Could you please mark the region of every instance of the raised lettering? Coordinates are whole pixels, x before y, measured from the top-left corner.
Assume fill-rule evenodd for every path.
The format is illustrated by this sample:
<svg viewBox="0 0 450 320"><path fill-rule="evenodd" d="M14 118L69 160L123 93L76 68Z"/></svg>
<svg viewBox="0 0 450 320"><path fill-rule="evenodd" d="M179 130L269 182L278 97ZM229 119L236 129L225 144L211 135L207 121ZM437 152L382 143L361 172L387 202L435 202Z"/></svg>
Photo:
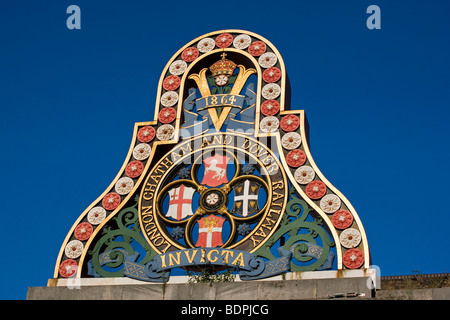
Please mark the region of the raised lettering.
<svg viewBox="0 0 450 320"><path fill-rule="evenodd" d="M175 258L173 254L171 252L169 255L169 266L174 266L174 262L178 265L180 264L181 254L181 252L179 251L175 253L177 257Z"/></svg>
<svg viewBox="0 0 450 320"><path fill-rule="evenodd" d="M245 266L243 254L241 251L236 258L232 263L233 265L237 265L238 261L240 267L244 267Z"/></svg>
<svg viewBox="0 0 450 320"><path fill-rule="evenodd" d="M275 192L274 191L272 200L273 202L276 201L281 198L284 198L284 194L279 193Z"/></svg>
<svg viewBox="0 0 450 320"><path fill-rule="evenodd" d="M198 251L198 249L192 251L191 250L192 254L193 255L189 256L189 252L188 250L184 251L187 259L190 264L192 264L195 257Z"/></svg>
<svg viewBox="0 0 450 320"><path fill-rule="evenodd" d="M276 181L272 183L272 186L274 190L279 189L285 188L284 187L284 182L282 181Z"/></svg>
<svg viewBox="0 0 450 320"><path fill-rule="evenodd" d="M201 258L200 262L203 263L201 262L205 262L205 257L206 251L205 249L201 249Z"/></svg>
<svg viewBox="0 0 450 320"><path fill-rule="evenodd" d="M228 260L230 253L231 255L231 259L233 256L233 251L226 250L222 250L222 255L221 253L222 257L224 254L225 256L223 260L225 264L228 264Z"/></svg>
<svg viewBox="0 0 450 320"><path fill-rule="evenodd" d="M217 256L213 259L211 259L211 256L213 252L217 252L215 253L219 254L219 251L215 249L214 249L210 251L209 252L207 255L207 259L211 262L213 263L217 261L218 260L218 256Z"/></svg>
<svg viewBox="0 0 450 320"><path fill-rule="evenodd" d="M165 260L165 255L160 255L162 263L161 266L161 268L166 268L167 266Z"/></svg>

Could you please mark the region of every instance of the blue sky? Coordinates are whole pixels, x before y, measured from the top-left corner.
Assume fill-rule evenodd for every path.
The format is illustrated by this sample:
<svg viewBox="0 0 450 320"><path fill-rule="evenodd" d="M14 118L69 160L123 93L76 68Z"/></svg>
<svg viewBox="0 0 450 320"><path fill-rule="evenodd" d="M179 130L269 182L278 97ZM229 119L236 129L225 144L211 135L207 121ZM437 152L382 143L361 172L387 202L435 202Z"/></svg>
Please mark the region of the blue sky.
<svg viewBox="0 0 450 320"><path fill-rule="evenodd" d="M384 1L380 0L314 1L229 1L216 4L210 1L187 2L49 0L3 2L0 8L0 133L2 150L0 191L2 199L0 240L3 244L0 272L0 299L25 299L28 286L45 286L52 276L58 252L67 233L76 219L109 185L122 165L130 145L134 123L153 119L157 85L165 64L178 49L191 40L208 32L225 29L243 29L262 35L275 45L283 57L291 83L293 109L305 109L310 126L310 146L315 162L329 181L347 197L358 212L367 233L373 264L380 266L381 275L450 272L448 242L450 169L447 164L449 156L450 80L449 3L445 1ZM372 3L381 7L381 30L368 30L366 9ZM68 30L66 8L74 3L81 8L81 30Z"/></svg>

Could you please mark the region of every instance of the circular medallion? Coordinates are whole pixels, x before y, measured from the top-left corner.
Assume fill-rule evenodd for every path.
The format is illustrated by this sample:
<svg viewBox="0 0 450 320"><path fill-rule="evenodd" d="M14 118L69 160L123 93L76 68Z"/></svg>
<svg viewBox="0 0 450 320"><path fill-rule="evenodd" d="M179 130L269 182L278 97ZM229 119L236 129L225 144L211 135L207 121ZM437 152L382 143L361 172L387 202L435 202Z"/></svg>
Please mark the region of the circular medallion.
<svg viewBox="0 0 450 320"><path fill-rule="evenodd" d="M168 91L172 91L176 90L180 86L181 80L178 76L174 75L169 75L163 82L163 88Z"/></svg>
<svg viewBox="0 0 450 320"><path fill-rule="evenodd" d="M205 53L210 51L215 47L215 43L214 39L210 38L203 38L205 39L200 40L197 46L198 50L203 53Z"/></svg>
<svg viewBox="0 0 450 320"><path fill-rule="evenodd" d="M218 48L225 48L230 46L233 41L233 37L231 34L227 33L223 33L217 37L215 42Z"/></svg>
<svg viewBox="0 0 450 320"><path fill-rule="evenodd" d="M364 254L361 250L357 249L350 249L345 252L343 256L343 260L344 266L350 269L355 269L359 268L363 265L364 261Z"/></svg>
<svg viewBox="0 0 450 320"><path fill-rule="evenodd" d="M306 186L305 191L306 195L310 198L316 200L322 198L326 193L327 189L326 185L322 181L316 180L311 182Z"/></svg>
<svg viewBox="0 0 450 320"><path fill-rule="evenodd" d="M81 241L83 241L87 240L91 236L93 232L93 228L91 224L86 222L82 222L84 223L80 223L75 229L74 234L77 239Z"/></svg>
<svg viewBox="0 0 450 320"><path fill-rule="evenodd" d="M165 124L170 123L174 121L176 117L176 110L172 107L165 107L167 108L163 108L159 113L158 117L160 122Z"/></svg>
<svg viewBox="0 0 450 320"><path fill-rule="evenodd" d="M167 124L160 126L157 130L157 131L156 135L159 140L163 141L170 140L173 138L175 131L174 127L173 126L169 124Z"/></svg>
<svg viewBox="0 0 450 320"><path fill-rule="evenodd" d="M314 169L312 167L306 165L302 166L295 170L294 177L297 182L301 184L307 184L311 182L314 179L315 175Z"/></svg>
<svg viewBox="0 0 450 320"><path fill-rule="evenodd" d="M156 131L152 126L145 126L140 129L139 130L137 136L139 141L142 142L146 143L151 141L155 137Z"/></svg>
<svg viewBox="0 0 450 320"><path fill-rule="evenodd" d="M178 76L183 74L187 68L187 65L185 61L181 60L176 60L171 64L169 68L169 72L173 75Z"/></svg>
<svg viewBox="0 0 450 320"><path fill-rule="evenodd" d="M151 152L151 146L146 143L139 143L133 150L133 157L137 160L144 160L148 158Z"/></svg>
<svg viewBox="0 0 450 320"><path fill-rule="evenodd" d="M143 183L139 201L139 216L142 229L147 240L158 253L194 248L212 248L216 247L253 252L262 246L276 230L282 218L288 198L288 186L286 175L274 153L264 144L253 138L239 133L221 132L201 135L184 140L165 155L152 167ZM241 231L240 236L238 228L245 222L248 229L245 233ZM253 150L259 150L257 155ZM210 236L206 235L217 232Z"/></svg>
<svg viewBox="0 0 450 320"><path fill-rule="evenodd" d="M199 55L199 51L197 48L193 47L188 47L190 48L187 48L183 51L181 56L183 60L187 62L191 62L195 60Z"/></svg>
<svg viewBox="0 0 450 320"><path fill-rule="evenodd" d="M200 201L201 203L202 208L208 211L213 211L219 209L224 203L225 199L225 195L218 189L211 189L213 190L209 190L203 194Z"/></svg>
<svg viewBox="0 0 450 320"><path fill-rule="evenodd" d="M178 94L174 91L168 91L163 94L161 98L161 104L165 107L170 107L174 105L178 102ZM176 112L175 113L176 115Z"/></svg>
<svg viewBox="0 0 450 320"><path fill-rule="evenodd" d="M112 193L109 193L103 198L102 203L103 207L107 210L112 210L116 209L119 205L121 201L120 195L114 192L110 192Z"/></svg>
<svg viewBox="0 0 450 320"><path fill-rule="evenodd" d="M292 114L284 116L281 120L280 123L281 128L286 132L290 132L295 130L299 127L300 123L298 116Z"/></svg>
<svg viewBox="0 0 450 320"><path fill-rule="evenodd" d="M78 267L77 263L75 260L71 259L66 259L68 260L64 260L60 265L59 269L59 273L62 277L67 278L74 276L76 274Z"/></svg>
<svg viewBox="0 0 450 320"><path fill-rule="evenodd" d="M99 206L92 208L89 212L87 218L88 222L92 224L93 225L97 225L101 223L106 217L106 212L104 208Z"/></svg>
<svg viewBox="0 0 450 320"><path fill-rule="evenodd" d="M245 49L251 44L251 38L250 36L245 34L241 34L235 38L233 42L233 46L238 49L244 50Z"/></svg>
<svg viewBox="0 0 450 320"><path fill-rule="evenodd" d="M217 85L218 86L223 86L227 84L228 83L228 79L230 79L225 75L220 75L215 78L215 82Z"/></svg>
<svg viewBox="0 0 450 320"><path fill-rule="evenodd" d="M263 54L266 50L266 45L264 42L260 41L254 41L248 48L248 52L253 56L259 56Z"/></svg>
<svg viewBox="0 0 450 320"><path fill-rule="evenodd" d="M126 168L125 169L125 173L128 177L133 178L140 176L144 169L144 165L141 161L135 160L127 164Z"/></svg>
<svg viewBox="0 0 450 320"><path fill-rule="evenodd" d="M333 194L328 194L321 199L320 204L321 209L326 213L330 214L335 212L339 209L341 205L341 201L339 197Z"/></svg>
<svg viewBox="0 0 450 320"><path fill-rule="evenodd" d="M297 149L293 149L295 150L291 150L286 156L286 160L287 164L291 167L296 168L303 165L306 161L306 155L304 151Z"/></svg>
<svg viewBox="0 0 450 320"><path fill-rule="evenodd" d="M134 185L134 183L132 179L128 177L122 177L116 182L115 186L115 190L117 193L121 195L125 195L129 193L133 189Z"/></svg>
<svg viewBox="0 0 450 320"><path fill-rule="evenodd" d="M358 246L360 244L361 240L361 235L359 231L357 229L353 228L348 228L343 231L340 235L340 241L342 245L346 248L354 248Z"/></svg>
<svg viewBox="0 0 450 320"><path fill-rule="evenodd" d="M266 99L275 99L280 95L281 91L281 89L279 85L275 83L271 83L265 85L262 90L262 96Z"/></svg>
<svg viewBox="0 0 450 320"><path fill-rule="evenodd" d="M211 193L209 193L207 197L204 199L206 199L205 203L210 206L214 206L218 204L219 202L219 195L215 192Z"/></svg>
<svg viewBox="0 0 450 320"><path fill-rule="evenodd" d="M75 259L77 258L81 255L84 248L84 246L82 242L78 240L72 240L66 245L65 252L66 256L71 259Z"/></svg>
<svg viewBox="0 0 450 320"><path fill-rule="evenodd" d="M331 219L332 222L335 227L339 229L345 229L351 226L353 222L353 217L351 213L347 210L337 210L333 215Z"/></svg>
<svg viewBox="0 0 450 320"><path fill-rule="evenodd" d="M301 135L295 132L289 132L282 137L282 145L285 149L290 150L296 149L296 148L300 146L301 142Z"/></svg>
<svg viewBox="0 0 450 320"><path fill-rule="evenodd" d="M276 100L271 99L263 102L261 106L261 112L266 116L272 116L278 113L280 109L280 105L278 101Z"/></svg>
<svg viewBox="0 0 450 320"><path fill-rule="evenodd" d="M279 119L273 116L267 116L269 117L264 117L261 121L260 126L260 130L265 133L268 133L277 131L279 127Z"/></svg>
<svg viewBox="0 0 450 320"><path fill-rule="evenodd" d="M279 68L275 67L273 67L266 69L263 73L263 80L268 83L273 83L278 81L281 77L281 71Z"/></svg>
<svg viewBox="0 0 450 320"><path fill-rule="evenodd" d="M259 57L258 61L261 67L265 68L269 68L274 66L277 62L277 57L274 53L270 52L268 52L263 54Z"/></svg>

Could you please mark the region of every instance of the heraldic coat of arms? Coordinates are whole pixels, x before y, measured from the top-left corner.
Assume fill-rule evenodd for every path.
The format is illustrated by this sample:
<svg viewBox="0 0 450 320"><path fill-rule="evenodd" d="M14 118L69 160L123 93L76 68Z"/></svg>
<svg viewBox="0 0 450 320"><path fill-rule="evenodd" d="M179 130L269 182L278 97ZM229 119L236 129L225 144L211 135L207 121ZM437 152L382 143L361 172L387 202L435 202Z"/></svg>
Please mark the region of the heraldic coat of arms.
<svg viewBox="0 0 450 320"><path fill-rule="evenodd" d="M178 50L163 69L158 85L154 120L135 123L130 149L122 167L107 189L78 217L64 240L58 256L54 274L54 279L127 277L150 282L169 281L171 276L182 275L201 266L215 266L218 270L231 267L241 280L263 279L289 272L355 269L367 269L370 265L369 248L363 226L354 208L344 195L325 178L313 160L308 144L308 128L305 111L291 108L289 83L283 59L274 45L260 35L242 30L223 30L206 34L191 41Z"/></svg>

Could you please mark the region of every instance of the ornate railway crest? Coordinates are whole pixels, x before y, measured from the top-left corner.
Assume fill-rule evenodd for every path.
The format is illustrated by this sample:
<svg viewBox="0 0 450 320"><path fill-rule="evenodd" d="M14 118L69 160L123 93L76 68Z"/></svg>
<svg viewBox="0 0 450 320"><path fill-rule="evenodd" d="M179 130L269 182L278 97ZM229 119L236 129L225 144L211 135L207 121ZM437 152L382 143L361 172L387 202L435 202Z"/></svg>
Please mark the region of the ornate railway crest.
<svg viewBox="0 0 450 320"><path fill-rule="evenodd" d="M212 245L252 252L263 245L275 230L281 219L288 199L288 185L286 176L275 153L257 140L239 133L218 132L198 136L183 142L175 147L156 164L147 177L140 196L140 217L142 228L149 242L158 253L164 253L176 250L198 247L198 243L209 244L203 247L210 247L211 242L199 239L205 237L204 232L205 225L216 223L216 227L210 230L209 236L214 233ZM165 199L169 198L169 211L173 208L170 191L180 190L187 185L197 195L195 204L191 198L182 201L191 203L195 210L194 214L185 219L168 219L165 206ZM174 239L172 231L176 226L183 228L184 238ZM240 235L238 230L250 225L254 225L253 230L244 236ZM248 165L253 167L252 174L248 171ZM176 198L179 203L181 198Z"/></svg>
<svg viewBox="0 0 450 320"><path fill-rule="evenodd" d="M241 30L216 31L185 44L170 60L160 77L154 120L136 124L129 154L121 170L108 189L82 213L64 241L55 270L55 278L82 277L129 277L145 281L168 281L171 271L195 268L201 265L217 265L235 267L242 280L265 278L288 271L302 271L367 268L369 264L369 251L364 230L356 212L349 202L322 174L313 161L308 145L305 113L301 110L289 110L289 91L284 63L276 48L268 41L257 34Z"/></svg>

